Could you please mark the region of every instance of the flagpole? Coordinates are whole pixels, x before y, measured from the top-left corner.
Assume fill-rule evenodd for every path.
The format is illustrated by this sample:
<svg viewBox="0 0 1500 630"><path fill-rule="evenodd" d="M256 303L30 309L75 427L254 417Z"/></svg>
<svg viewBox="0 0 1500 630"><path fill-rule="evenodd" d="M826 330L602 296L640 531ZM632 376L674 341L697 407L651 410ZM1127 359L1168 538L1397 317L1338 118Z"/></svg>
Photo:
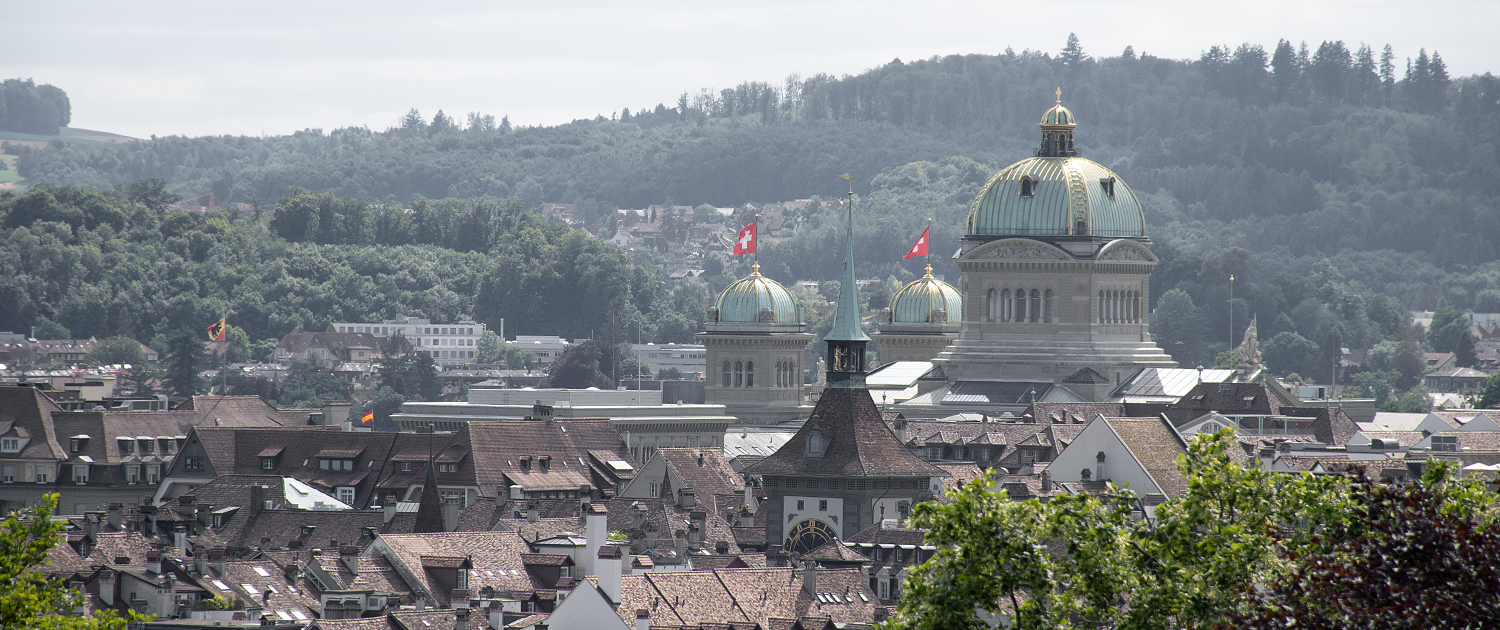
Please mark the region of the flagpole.
<svg viewBox="0 0 1500 630"><path fill-rule="evenodd" d="M753 264L758 266L758 243L759 239L758 228L759 219L761 215L757 212L754 216L754 224L755 226L753 231L755 242L754 241L755 251L753 252Z"/></svg>
<svg viewBox="0 0 1500 630"><path fill-rule="evenodd" d="M927 241L926 245L927 249L926 262L927 272L930 276L931 266L931 261L930 254L931 246L930 242L931 238L930 229L932 219L930 216L927 220L927 226L924 232L925 237Z"/></svg>

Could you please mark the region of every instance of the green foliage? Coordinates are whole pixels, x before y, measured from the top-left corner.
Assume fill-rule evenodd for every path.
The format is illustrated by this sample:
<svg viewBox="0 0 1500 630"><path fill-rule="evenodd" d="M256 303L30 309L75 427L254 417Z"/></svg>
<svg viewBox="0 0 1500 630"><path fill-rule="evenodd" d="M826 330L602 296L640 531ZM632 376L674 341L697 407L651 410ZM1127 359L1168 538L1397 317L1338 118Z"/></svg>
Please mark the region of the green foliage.
<svg viewBox="0 0 1500 630"><path fill-rule="evenodd" d="M34 328L34 338L41 340L62 340L73 339L72 334L67 327L55 322L47 320L43 320Z"/></svg>
<svg viewBox="0 0 1500 630"><path fill-rule="evenodd" d="M400 403L408 401L434 401L441 397L442 385L437 376L437 367L430 354L415 351L402 333L398 332L388 338L382 347L383 358L376 365L378 393L374 400L377 428L383 427L389 420L389 415L399 409Z"/></svg>
<svg viewBox="0 0 1500 630"><path fill-rule="evenodd" d="M140 342L125 336L115 336L99 341L95 348L86 355L85 360L90 363L97 365L109 365L120 364L134 366L144 366L147 361Z"/></svg>
<svg viewBox="0 0 1500 630"><path fill-rule="evenodd" d="M203 342L194 331L189 330L177 333L170 338L165 353L163 383L174 398L179 400L189 398L205 390L208 385L200 374L200 370L208 363Z"/></svg>
<svg viewBox="0 0 1500 630"><path fill-rule="evenodd" d="M1434 352L1450 352L1455 354L1455 363L1461 367L1472 367L1477 359L1475 345L1477 340L1471 331L1471 325L1466 315L1444 304L1439 306L1434 312L1430 329L1427 338Z"/></svg>
<svg viewBox="0 0 1500 630"><path fill-rule="evenodd" d="M1425 413L1432 410L1431 399L1425 387L1419 385L1401 393L1393 399L1381 405L1380 410L1385 411L1408 413Z"/></svg>
<svg viewBox="0 0 1500 630"><path fill-rule="evenodd" d="M343 401L349 398L348 385L319 360L317 355L309 355L292 362L273 403L280 408L317 408L329 401Z"/></svg>
<svg viewBox="0 0 1500 630"><path fill-rule="evenodd" d="M1162 295L1152 316L1151 331L1158 345L1184 365L1203 364L1194 358L1201 357L1204 332L1203 322L1198 310L1189 294L1181 289L1174 289Z"/></svg>
<svg viewBox="0 0 1500 630"><path fill-rule="evenodd" d="M68 95L61 89L48 84L37 85L30 79L7 79L0 83L0 131L6 131L40 135L57 135L62 127L67 127L71 118L71 105Z"/></svg>
<svg viewBox="0 0 1500 630"><path fill-rule="evenodd" d="M1295 558L1294 569L1244 594L1247 605L1237 610L1225 627L1253 629L1294 627L1319 629L1420 627L1446 629L1490 627L1500 621L1500 591L1494 588L1500 563L1500 530L1493 521L1493 496L1480 480L1460 480L1454 466L1438 463L1414 484L1381 484L1362 476L1350 487L1348 521L1334 524L1320 539L1323 544Z"/></svg>
<svg viewBox="0 0 1500 630"><path fill-rule="evenodd" d="M1368 371L1355 374L1350 378L1354 385L1342 391L1340 397L1352 397L1373 398L1378 406L1383 404L1396 389L1401 374L1393 370Z"/></svg>
<svg viewBox="0 0 1500 630"><path fill-rule="evenodd" d="M569 347L549 365L548 374L549 386L554 387L581 389L591 387L602 389L613 389L615 385L613 374L614 366L621 363L621 354L615 345L599 339L593 339Z"/></svg>
<svg viewBox="0 0 1500 630"><path fill-rule="evenodd" d="M1243 595L1251 586L1286 575L1288 560L1327 549L1330 531L1350 531L1351 510L1345 479L1337 476L1283 475L1236 463L1229 451L1239 448L1230 430L1196 437L1178 467L1189 482L1185 493L1153 508L1154 519L1136 519L1132 514L1146 508L1134 493L1111 486L1107 496L1060 495L1045 504L1034 499L1016 503L985 479L946 492L946 503L926 502L915 507L912 525L927 529L926 542L940 549L929 561L913 569L903 588L905 593L887 628L982 628L981 615L996 615L1009 608L1014 628L1209 628L1250 607Z"/></svg>
<svg viewBox="0 0 1500 630"><path fill-rule="evenodd" d="M1485 409L1495 408L1500 405L1500 374L1492 375L1487 379L1479 401L1477 407Z"/></svg>
<svg viewBox="0 0 1500 630"><path fill-rule="evenodd" d="M31 508L23 512L13 512L0 521L0 583L6 586L0 590L0 627L21 630L124 630L130 624L143 622L149 619L131 611L122 617L112 610L99 610L88 616L73 616L72 611L83 604L86 594L71 590L61 578L49 576L39 571L49 563L49 551L63 540L61 533L64 522L51 520L59 499L59 494L44 494Z"/></svg>
<svg viewBox="0 0 1500 630"><path fill-rule="evenodd" d="M656 375L657 378L663 380L682 380L682 373L678 368L670 367L666 367L658 371Z"/></svg>
<svg viewBox="0 0 1500 630"><path fill-rule="evenodd" d="M1217 354L1214 361L1213 367L1216 369L1232 369L1236 367L1238 363L1238 354L1231 350L1227 350Z"/></svg>
<svg viewBox="0 0 1500 630"><path fill-rule="evenodd" d="M499 361L501 357L501 349L504 344L497 334L490 330L486 329L477 342L475 358L477 362L482 364L489 363L495 363Z"/></svg>
<svg viewBox="0 0 1500 630"><path fill-rule="evenodd" d="M1278 374L1297 373L1311 375L1315 378L1323 370L1319 363L1320 354L1318 345L1294 332L1281 332L1264 343L1262 353L1265 364L1269 369Z"/></svg>

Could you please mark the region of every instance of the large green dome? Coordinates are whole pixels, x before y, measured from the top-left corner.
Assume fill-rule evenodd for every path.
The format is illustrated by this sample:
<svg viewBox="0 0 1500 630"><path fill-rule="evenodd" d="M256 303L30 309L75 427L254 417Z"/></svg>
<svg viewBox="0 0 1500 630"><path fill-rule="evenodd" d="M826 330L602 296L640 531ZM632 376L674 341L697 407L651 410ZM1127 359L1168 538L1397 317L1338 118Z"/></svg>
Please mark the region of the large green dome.
<svg viewBox="0 0 1500 630"><path fill-rule="evenodd" d="M962 316L962 295L953 287L945 282L932 277L930 265L927 269L927 275L904 286L896 293L891 302L891 323L900 324L926 324L931 323L942 324L951 321L960 321Z"/></svg>
<svg viewBox="0 0 1500 630"><path fill-rule="evenodd" d="M1058 104L1046 112L1041 122L1042 144L1035 157L1022 160L1001 170L989 181L972 202L967 223L967 235L978 237L1005 237L1012 236L1045 237L1083 236L1114 238L1145 236L1145 223L1141 204L1130 188L1110 170L1095 162L1078 156L1073 146L1073 131L1077 119L1060 104L1060 92Z"/></svg>
<svg viewBox="0 0 1500 630"><path fill-rule="evenodd" d="M719 296L715 304L718 315L717 322L795 324L799 323L796 306L788 291L776 281L760 275L758 262L751 275L729 285ZM767 317L762 318L762 311L767 311Z"/></svg>

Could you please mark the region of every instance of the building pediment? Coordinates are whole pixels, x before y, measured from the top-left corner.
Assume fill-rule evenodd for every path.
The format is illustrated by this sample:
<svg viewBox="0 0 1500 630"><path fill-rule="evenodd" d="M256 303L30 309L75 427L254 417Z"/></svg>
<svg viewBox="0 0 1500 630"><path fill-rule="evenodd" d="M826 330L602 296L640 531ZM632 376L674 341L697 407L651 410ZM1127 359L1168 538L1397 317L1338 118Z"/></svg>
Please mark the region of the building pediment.
<svg viewBox="0 0 1500 630"><path fill-rule="evenodd" d="M960 260L1058 260L1065 261L1074 259L1068 253L1054 246L1031 239L1019 238L1011 238L993 241L979 246L962 255Z"/></svg>
<svg viewBox="0 0 1500 630"><path fill-rule="evenodd" d="M1100 251L1096 259L1100 260L1155 263L1159 261L1149 248L1139 242L1129 239L1117 239L1106 244Z"/></svg>

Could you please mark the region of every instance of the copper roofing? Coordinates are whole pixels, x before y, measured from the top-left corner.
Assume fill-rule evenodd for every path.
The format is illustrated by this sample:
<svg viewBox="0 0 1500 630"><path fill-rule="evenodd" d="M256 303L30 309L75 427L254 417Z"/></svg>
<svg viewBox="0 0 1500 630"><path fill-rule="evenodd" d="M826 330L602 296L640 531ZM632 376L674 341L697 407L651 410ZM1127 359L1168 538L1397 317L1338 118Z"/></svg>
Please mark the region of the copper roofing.
<svg viewBox="0 0 1500 630"><path fill-rule="evenodd" d="M930 264L925 276L902 287L891 300L892 322L900 324L909 323L945 323L949 320L959 320L962 315L962 299L960 293L950 284L932 277ZM943 311L945 316L941 321L937 317L938 311Z"/></svg>
<svg viewBox="0 0 1500 630"><path fill-rule="evenodd" d="M1017 162L999 171L986 185L971 203L966 234L973 236L1066 236L1145 237L1145 222L1141 204L1129 186L1106 167L1087 159L1078 157L1032 157ZM1076 234L1075 217L1081 214L1085 219L1086 234ZM1022 177L1029 179L1030 195L1023 195Z"/></svg>
<svg viewBox="0 0 1500 630"><path fill-rule="evenodd" d="M779 282L759 274L759 266L756 262L753 273L731 284L719 295L715 305L718 310L718 322L753 323L759 322L761 310L770 309L774 312L774 324L799 324L797 309L788 291Z"/></svg>

